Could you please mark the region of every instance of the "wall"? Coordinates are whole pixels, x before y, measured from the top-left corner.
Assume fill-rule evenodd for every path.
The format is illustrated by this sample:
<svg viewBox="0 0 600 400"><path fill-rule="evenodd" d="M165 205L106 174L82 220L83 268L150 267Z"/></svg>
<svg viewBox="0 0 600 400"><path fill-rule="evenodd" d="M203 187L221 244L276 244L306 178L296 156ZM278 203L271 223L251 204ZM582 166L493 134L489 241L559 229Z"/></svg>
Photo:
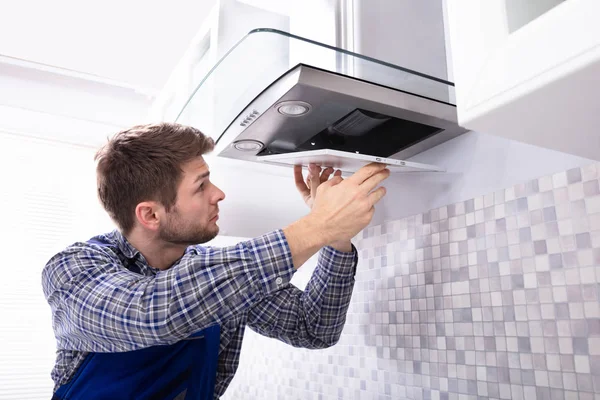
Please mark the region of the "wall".
<svg viewBox="0 0 600 400"><path fill-rule="evenodd" d="M377 208L372 224L379 224L390 219L397 219L422 212L448 204L469 199L481 194L491 192L541 176L588 164L593 161L579 157L518 142L499 137L477 132L469 132L415 156L410 160L441 166L447 170L443 173L423 173L395 174L384 183L389 192Z"/></svg>
<svg viewBox="0 0 600 400"><path fill-rule="evenodd" d="M447 79L446 55L443 10L442 1L380 0L354 0L354 26L355 30L354 39L355 51L362 54L443 79Z"/></svg>
<svg viewBox="0 0 600 400"><path fill-rule="evenodd" d="M240 369L225 397L229 399L339 399L568 399L591 400L600 396L600 164L590 164L479 195L465 201L437 207L429 211L365 229L356 239L360 257L355 287L346 325L340 342L330 349L319 351L295 349L274 340L261 337L248 330L242 353Z"/></svg>

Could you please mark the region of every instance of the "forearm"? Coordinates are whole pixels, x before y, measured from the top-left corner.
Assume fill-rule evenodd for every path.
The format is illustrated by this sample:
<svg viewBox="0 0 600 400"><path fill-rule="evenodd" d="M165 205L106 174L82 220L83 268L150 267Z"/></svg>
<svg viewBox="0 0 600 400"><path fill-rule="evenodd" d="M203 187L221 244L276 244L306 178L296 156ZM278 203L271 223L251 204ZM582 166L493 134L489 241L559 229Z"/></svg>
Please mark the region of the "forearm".
<svg viewBox="0 0 600 400"><path fill-rule="evenodd" d="M344 326L354 284L354 279L357 256L355 251L342 253L337 251L330 247L324 247L319 256L317 266L309 282L304 291L290 285L260 302L250 310L248 323L251 328L266 336L273 337L298 347L313 348L322 348L331 346L337 342Z"/></svg>
<svg viewBox="0 0 600 400"><path fill-rule="evenodd" d="M328 244L329 239L326 235L323 228L320 223L309 215L295 222L283 229L287 241L291 252L295 270L299 268L311 257L315 254L323 247Z"/></svg>

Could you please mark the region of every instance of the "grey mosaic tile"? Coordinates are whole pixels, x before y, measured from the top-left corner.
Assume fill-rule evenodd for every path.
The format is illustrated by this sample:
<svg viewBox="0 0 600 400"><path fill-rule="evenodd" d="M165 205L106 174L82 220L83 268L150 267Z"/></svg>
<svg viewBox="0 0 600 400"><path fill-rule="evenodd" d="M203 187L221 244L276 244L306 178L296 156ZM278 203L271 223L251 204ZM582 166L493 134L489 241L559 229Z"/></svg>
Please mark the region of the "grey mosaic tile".
<svg viewBox="0 0 600 400"><path fill-rule="evenodd" d="M282 343L261 337L248 330L239 370L224 399L445 399L449 400L478 399L600 399L600 165L593 164L538 179L414 216L368 228L356 236L360 258L354 293L343 334L338 345L328 349L313 351L292 348Z"/></svg>

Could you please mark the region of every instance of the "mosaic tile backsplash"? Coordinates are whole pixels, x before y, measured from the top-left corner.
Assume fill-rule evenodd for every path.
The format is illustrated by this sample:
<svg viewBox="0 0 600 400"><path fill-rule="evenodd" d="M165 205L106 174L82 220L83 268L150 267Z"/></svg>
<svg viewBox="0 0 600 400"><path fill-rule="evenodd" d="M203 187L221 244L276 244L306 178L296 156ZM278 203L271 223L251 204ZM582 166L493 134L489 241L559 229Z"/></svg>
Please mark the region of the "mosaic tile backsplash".
<svg viewBox="0 0 600 400"><path fill-rule="evenodd" d="M527 182L466 201L364 230L355 240L360 256L354 292L343 335L336 346L323 350L297 349L247 330L239 370L224 399L424 399L440 400L471 399L555 399L600 400L600 163Z"/></svg>

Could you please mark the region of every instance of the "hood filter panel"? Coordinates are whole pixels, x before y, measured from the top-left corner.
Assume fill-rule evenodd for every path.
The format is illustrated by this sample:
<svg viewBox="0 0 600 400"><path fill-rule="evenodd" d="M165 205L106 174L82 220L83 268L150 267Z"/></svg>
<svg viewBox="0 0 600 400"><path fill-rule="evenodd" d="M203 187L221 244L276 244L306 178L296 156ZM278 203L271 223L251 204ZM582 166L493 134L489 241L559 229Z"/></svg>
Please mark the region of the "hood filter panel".
<svg viewBox="0 0 600 400"><path fill-rule="evenodd" d="M287 153L293 151L301 151L325 149L337 150L347 152L388 157L419 142L428 138L441 130L440 128L416 122L390 116L361 109L355 109L337 121L298 145L295 149L286 148L279 148L276 140L268 146L258 155Z"/></svg>

